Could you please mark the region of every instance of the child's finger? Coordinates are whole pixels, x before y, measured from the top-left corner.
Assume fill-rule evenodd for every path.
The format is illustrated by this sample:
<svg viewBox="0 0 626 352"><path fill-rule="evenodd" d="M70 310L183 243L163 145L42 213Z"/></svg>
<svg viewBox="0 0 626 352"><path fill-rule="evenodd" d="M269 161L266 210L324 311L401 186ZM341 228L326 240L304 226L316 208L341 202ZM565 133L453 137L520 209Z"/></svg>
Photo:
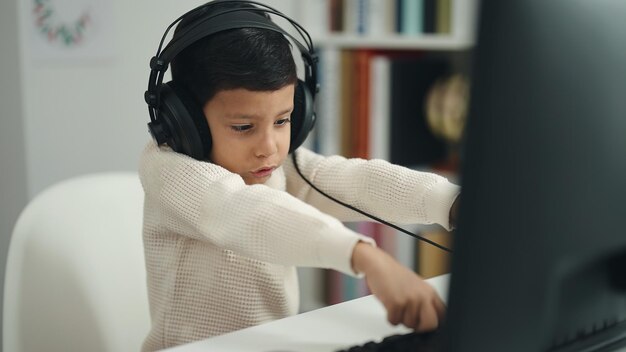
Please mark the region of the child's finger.
<svg viewBox="0 0 626 352"><path fill-rule="evenodd" d="M439 296L435 296L433 300L433 305L439 319L441 322L445 317L446 311L447 309L445 304L441 299Z"/></svg>
<svg viewBox="0 0 626 352"><path fill-rule="evenodd" d="M402 321L404 314L404 307L402 307L395 305L391 305L393 306L388 306L386 307L387 311L387 318L390 324L394 325L398 325Z"/></svg>
<svg viewBox="0 0 626 352"><path fill-rule="evenodd" d="M439 320L437 314L433 305L431 304L423 304L420 310L419 325L415 328L419 332L431 331L437 328L439 324Z"/></svg>
<svg viewBox="0 0 626 352"><path fill-rule="evenodd" d="M417 300L410 300L407 305L404 311L402 322L405 326L409 328L414 329L418 326L420 319L420 311L421 301Z"/></svg>

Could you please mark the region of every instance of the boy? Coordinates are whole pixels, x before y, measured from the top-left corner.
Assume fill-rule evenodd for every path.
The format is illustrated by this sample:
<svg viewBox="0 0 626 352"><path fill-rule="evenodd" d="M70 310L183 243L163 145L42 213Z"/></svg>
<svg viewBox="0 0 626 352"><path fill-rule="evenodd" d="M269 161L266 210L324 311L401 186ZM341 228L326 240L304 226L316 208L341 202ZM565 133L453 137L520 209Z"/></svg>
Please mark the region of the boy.
<svg viewBox="0 0 626 352"><path fill-rule="evenodd" d="M140 175L145 192L144 239L152 328L143 345L143 351L161 349L240 329L298 313L299 296L295 266L332 268L353 276L364 276L371 291L387 309L389 322L421 330L435 329L446 308L433 289L413 272L376 247L372 240L343 226L341 221L367 220L360 215L329 200L311 188L297 173L289 154L296 71L289 43L283 35L271 30L255 28L239 28L219 32L201 39L179 53L171 63L172 82L186 90L202 110L213 143L205 161L200 161L151 142L141 156ZM399 223L438 223L450 229L451 210L460 190L440 176L413 171L378 160L346 159L340 156L324 157L302 148L295 151L301 172L318 187L337 198L387 220ZM227 3L206 8L181 21L174 36L195 21L221 9L242 6Z"/></svg>

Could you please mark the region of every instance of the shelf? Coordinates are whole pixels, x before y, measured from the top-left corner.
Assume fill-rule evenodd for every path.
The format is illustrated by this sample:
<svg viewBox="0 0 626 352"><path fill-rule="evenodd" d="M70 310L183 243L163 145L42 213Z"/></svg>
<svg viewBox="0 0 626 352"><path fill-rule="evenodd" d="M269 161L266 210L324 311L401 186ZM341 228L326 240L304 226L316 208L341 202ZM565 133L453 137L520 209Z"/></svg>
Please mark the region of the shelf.
<svg viewBox="0 0 626 352"><path fill-rule="evenodd" d="M334 34L313 38L314 44L319 47L363 48L382 49L408 49L413 50L417 49L432 50L466 50L473 48L473 41L468 38L457 38L449 36L437 35L401 36L399 35L376 37L340 34Z"/></svg>

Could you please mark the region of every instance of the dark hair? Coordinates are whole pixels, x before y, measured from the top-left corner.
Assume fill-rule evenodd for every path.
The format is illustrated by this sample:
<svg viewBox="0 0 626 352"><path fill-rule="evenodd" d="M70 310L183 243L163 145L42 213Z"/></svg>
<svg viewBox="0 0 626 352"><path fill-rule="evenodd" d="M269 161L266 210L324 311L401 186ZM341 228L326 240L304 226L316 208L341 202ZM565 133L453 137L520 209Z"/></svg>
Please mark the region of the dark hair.
<svg viewBox="0 0 626 352"><path fill-rule="evenodd" d="M238 28L224 31L202 38L178 54L171 63L172 81L187 90L200 106L204 106L218 91L242 88L253 91L272 91L297 82L296 66L291 51L291 44L283 34L268 29L252 28ZM223 1L224 3L203 8L183 19L176 29L174 38L181 33L183 29L201 19L226 9L251 7L252 5Z"/></svg>

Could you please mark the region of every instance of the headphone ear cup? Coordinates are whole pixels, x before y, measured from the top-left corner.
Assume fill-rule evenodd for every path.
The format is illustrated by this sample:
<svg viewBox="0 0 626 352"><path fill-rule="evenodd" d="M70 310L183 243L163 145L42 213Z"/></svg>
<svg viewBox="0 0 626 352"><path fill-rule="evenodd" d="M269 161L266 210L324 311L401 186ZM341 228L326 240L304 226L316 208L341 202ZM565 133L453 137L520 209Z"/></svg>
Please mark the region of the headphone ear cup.
<svg viewBox="0 0 626 352"><path fill-rule="evenodd" d="M294 109L291 116L291 136L289 153L291 153L297 149L306 139L309 133L313 129L315 122L314 101L313 96L306 85L302 80L299 79L295 87L294 98Z"/></svg>
<svg viewBox="0 0 626 352"><path fill-rule="evenodd" d="M160 99L159 112L158 117L165 125L168 131L168 138L166 142L174 151L187 155L198 160L204 160L208 156L211 146L211 139L208 124L202 110L187 92L172 81L161 85L159 93Z"/></svg>

